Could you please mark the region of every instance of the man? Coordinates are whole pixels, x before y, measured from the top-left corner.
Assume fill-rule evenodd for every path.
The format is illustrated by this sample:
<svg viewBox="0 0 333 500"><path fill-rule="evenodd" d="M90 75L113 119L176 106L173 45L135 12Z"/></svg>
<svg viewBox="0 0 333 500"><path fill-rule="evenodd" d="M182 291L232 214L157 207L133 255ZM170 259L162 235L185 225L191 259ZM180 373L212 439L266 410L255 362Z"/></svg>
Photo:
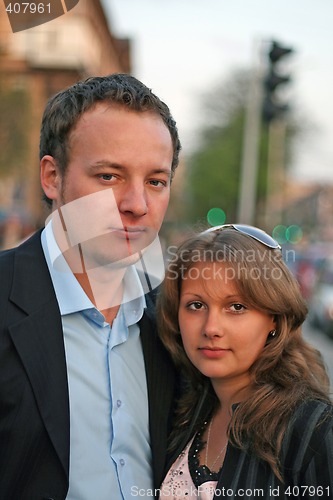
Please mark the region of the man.
<svg viewBox="0 0 333 500"><path fill-rule="evenodd" d="M46 107L42 122L40 146L41 186L52 213L44 229L17 248L2 253L0 257L0 500L75 500L126 500L138 494L149 497L161 482L166 453L168 428L176 383L175 371L157 336L154 322L153 277L149 276L149 257L151 249L156 247L157 238L169 201L171 179L178 164L180 145L177 129L168 107L143 84L131 76L117 74L106 77L96 77L77 84L51 98Z"/></svg>

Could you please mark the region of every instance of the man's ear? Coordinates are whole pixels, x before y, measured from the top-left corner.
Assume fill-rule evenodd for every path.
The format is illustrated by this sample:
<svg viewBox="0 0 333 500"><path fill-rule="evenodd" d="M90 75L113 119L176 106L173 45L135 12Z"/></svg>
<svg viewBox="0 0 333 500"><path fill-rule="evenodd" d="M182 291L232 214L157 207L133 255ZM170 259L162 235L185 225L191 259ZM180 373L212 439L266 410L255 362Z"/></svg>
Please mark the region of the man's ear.
<svg viewBox="0 0 333 500"><path fill-rule="evenodd" d="M45 155L40 162L40 175L41 185L44 192L47 197L53 201L57 201L59 196L59 192L61 180L59 169L56 162L55 158L49 155Z"/></svg>

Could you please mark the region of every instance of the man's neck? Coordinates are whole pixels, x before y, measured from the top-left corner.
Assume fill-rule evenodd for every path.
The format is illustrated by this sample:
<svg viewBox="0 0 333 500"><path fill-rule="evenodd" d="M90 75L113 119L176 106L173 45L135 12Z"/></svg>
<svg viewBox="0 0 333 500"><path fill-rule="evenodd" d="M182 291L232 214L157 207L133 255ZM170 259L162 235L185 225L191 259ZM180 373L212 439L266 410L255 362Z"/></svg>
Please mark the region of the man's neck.
<svg viewBox="0 0 333 500"><path fill-rule="evenodd" d="M124 269L110 270L105 270L104 268L103 273L93 270L83 273L73 273L82 288L88 297L95 306L104 316L106 321L111 325L118 312L120 305L123 300L124 285L123 282L125 271Z"/></svg>

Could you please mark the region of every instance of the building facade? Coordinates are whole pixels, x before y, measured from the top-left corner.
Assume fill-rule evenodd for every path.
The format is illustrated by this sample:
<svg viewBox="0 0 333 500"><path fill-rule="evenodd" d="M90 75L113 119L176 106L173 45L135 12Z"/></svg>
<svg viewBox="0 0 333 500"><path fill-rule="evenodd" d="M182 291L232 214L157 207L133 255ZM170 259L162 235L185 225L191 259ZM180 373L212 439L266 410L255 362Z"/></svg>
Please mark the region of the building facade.
<svg viewBox="0 0 333 500"><path fill-rule="evenodd" d="M4 2L0 2L0 149L0 204L0 213L14 214L16 224L17 218L29 222L31 226L37 227L43 224L45 217L40 191L38 150L41 118L47 100L51 95L81 79L94 75L102 75L116 72L131 73L130 40L117 38L112 31L100 0L80 0L73 9L56 19L32 28L13 33L5 11Z"/></svg>

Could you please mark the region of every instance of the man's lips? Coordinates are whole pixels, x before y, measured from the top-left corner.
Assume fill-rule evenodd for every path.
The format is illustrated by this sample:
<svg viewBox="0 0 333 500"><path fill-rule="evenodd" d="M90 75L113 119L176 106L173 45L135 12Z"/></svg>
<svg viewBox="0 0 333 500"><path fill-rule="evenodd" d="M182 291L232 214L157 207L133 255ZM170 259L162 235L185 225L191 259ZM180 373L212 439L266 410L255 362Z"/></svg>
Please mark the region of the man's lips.
<svg viewBox="0 0 333 500"><path fill-rule="evenodd" d="M139 238L143 236L147 232L146 228L142 227L126 227L124 228L111 228L110 231L121 238L128 240L134 240Z"/></svg>
<svg viewBox="0 0 333 500"><path fill-rule="evenodd" d="M205 357L213 359L220 358L226 355L230 350L219 347L205 346L201 347L199 347L199 350Z"/></svg>

